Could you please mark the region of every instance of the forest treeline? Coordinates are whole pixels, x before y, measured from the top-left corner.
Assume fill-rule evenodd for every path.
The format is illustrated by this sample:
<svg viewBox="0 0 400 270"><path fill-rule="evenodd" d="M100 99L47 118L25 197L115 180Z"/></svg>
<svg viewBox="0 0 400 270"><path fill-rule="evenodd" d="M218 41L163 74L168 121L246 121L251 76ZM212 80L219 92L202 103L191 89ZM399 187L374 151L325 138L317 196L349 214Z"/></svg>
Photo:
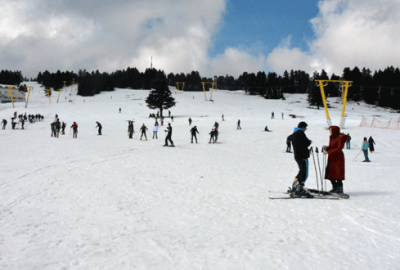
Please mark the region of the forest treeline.
<svg viewBox="0 0 400 270"><path fill-rule="evenodd" d="M184 91L203 91L202 82L216 82L218 89L233 90L245 90L248 95L259 95L268 99L275 99L284 98L284 93L308 93L308 98L310 105L322 105L321 95L315 81L319 79L330 80L346 80L353 81L348 93L348 100L358 101L363 100L367 103L396 109L400 109L400 70L392 66L373 72L367 68L360 69L356 66L352 69L345 67L341 75L333 74L329 77L326 71L315 72L311 75L301 70L285 71L281 76L274 72L243 73L237 79L229 75L213 78L201 77L198 71L176 74L170 73L166 75L164 71L153 68L149 68L140 73L137 68L128 68L110 73L95 71L89 72L85 70L81 70L77 73L67 71L51 73L47 70L38 74L36 80L46 88L55 90L62 89L65 81L68 87L73 81L78 84L78 94L82 96L92 96L103 91L112 91L116 88L145 89L149 90L153 88L152 82L164 78L170 86L178 86L181 91L185 82ZM0 73L0 84L8 84L19 85L24 79L20 71L2 71ZM325 88L325 94L332 97L341 95L339 84L330 83ZM210 88L212 84L205 84L206 90Z"/></svg>

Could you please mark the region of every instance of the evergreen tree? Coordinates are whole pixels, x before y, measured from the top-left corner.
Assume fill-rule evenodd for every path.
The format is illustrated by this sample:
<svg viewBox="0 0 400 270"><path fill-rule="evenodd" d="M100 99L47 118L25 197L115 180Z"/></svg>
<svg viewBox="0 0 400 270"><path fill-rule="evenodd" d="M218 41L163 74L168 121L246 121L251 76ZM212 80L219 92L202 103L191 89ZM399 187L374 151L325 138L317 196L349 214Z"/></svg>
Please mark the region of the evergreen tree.
<svg viewBox="0 0 400 270"><path fill-rule="evenodd" d="M152 90L146 100L147 106L151 109L159 109L160 113L160 116L162 116L163 109L168 109L176 105L175 99L171 96L171 92L169 89L168 84L165 78L158 78L152 82L152 84L155 89Z"/></svg>

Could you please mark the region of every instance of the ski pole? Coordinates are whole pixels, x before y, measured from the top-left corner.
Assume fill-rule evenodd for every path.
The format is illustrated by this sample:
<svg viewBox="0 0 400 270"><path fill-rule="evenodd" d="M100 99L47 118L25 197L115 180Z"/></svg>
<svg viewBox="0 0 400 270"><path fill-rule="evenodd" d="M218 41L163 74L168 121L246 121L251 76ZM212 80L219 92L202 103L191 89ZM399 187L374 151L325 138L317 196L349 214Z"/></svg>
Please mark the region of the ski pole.
<svg viewBox="0 0 400 270"><path fill-rule="evenodd" d="M326 171L326 163L327 165L326 158L327 158L326 155L323 155L323 170L325 175ZM327 182L325 178L324 184L325 182L324 191L326 191L326 182Z"/></svg>
<svg viewBox="0 0 400 270"><path fill-rule="evenodd" d="M316 154L318 163L318 165L320 176L321 186L321 190L323 190L323 181L321 169L319 159L319 154L318 147L316 147L316 152L315 150Z"/></svg>
<svg viewBox="0 0 400 270"><path fill-rule="evenodd" d="M353 160L354 162L355 160L362 151L362 149Z"/></svg>
<svg viewBox="0 0 400 270"><path fill-rule="evenodd" d="M316 167L316 165L315 161L313 148L311 146L310 150L312 153L313 160L316 173L316 177L317 187L318 193L319 191L319 186L318 179L318 175Z"/></svg>

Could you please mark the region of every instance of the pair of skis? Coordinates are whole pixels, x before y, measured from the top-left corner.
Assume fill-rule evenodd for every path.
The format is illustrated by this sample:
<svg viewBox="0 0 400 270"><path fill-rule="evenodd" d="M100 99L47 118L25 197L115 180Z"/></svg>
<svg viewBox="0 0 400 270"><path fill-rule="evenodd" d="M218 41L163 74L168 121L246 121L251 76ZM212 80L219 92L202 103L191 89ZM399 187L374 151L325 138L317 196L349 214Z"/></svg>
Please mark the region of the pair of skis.
<svg viewBox="0 0 400 270"><path fill-rule="evenodd" d="M349 195L347 194L341 194L333 193L325 191L320 191L317 189L303 188L307 191L311 193L313 193L314 197L313 198L299 197L301 198L293 197L269 197L269 199L325 199L332 200L345 199L349 199ZM286 193L286 194L290 194L290 187L289 189Z"/></svg>

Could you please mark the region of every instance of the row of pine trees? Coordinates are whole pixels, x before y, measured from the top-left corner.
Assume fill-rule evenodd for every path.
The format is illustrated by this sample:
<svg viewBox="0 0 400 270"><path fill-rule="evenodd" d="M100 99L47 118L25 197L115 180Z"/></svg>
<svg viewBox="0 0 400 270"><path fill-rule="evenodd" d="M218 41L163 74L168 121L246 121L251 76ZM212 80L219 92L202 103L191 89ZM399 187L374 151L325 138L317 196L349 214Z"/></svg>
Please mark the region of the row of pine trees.
<svg viewBox="0 0 400 270"><path fill-rule="evenodd" d="M164 71L153 68L149 68L140 73L137 68L129 68L109 73L96 71L88 72L82 69L77 73L67 71L63 72L50 73L49 71L39 72L36 80L47 89L59 90L63 88L66 81L66 86L70 86L73 81L78 84L78 94L82 96L92 96L104 91L112 91L116 88L145 89L154 89L154 81L165 80L169 86L177 86L182 89L185 82L184 91L203 91L202 82L216 82L218 89L233 90L245 90L248 95L259 95L268 99L284 98L284 93L309 93L308 98L310 105L321 106L322 101L320 92L314 81L318 79L331 80L346 80L353 81L353 85L349 88L348 99L355 101L363 100L367 103L396 109L400 109L400 70L392 66L382 70L373 72L365 67L361 71L357 66L352 69L346 67L341 75L332 74L330 78L325 71L315 72L311 76L304 71L298 70L285 71L281 76L273 72L266 73L262 71L255 73L245 72L237 78L227 75L214 78L201 77L197 70L187 74L182 73L178 74L171 73L166 75ZM9 84L18 85L24 81L21 71L13 71L1 70L0 75L0 84ZM325 94L332 97L341 95L339 84L331 83L325 87ZM205 84L207 91L211 84Z"/></svg>

